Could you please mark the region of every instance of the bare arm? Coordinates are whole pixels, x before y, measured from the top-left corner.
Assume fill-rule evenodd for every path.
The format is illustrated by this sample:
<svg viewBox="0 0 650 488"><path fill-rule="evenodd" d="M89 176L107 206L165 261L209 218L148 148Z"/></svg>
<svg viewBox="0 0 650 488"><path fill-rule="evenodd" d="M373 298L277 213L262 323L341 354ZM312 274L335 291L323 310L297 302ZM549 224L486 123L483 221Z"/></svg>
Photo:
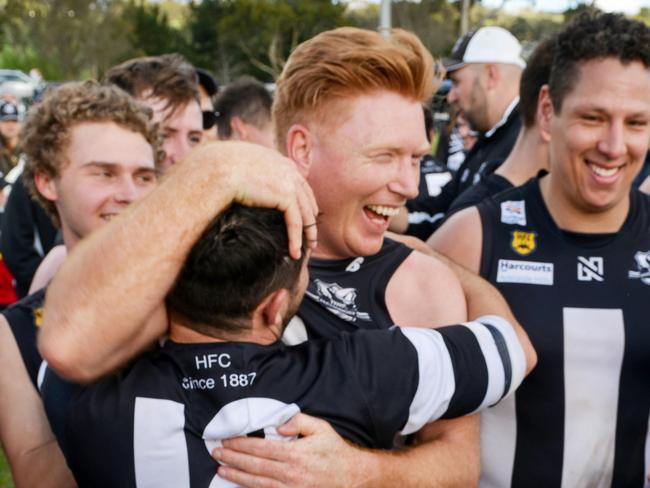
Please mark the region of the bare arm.
<svg viewBox="0 0 650 488"><path fill-rule="evenodd" d="M0 315L0 438L11 468L16 487L31 487L36 486L50 488L71 487L76 485L48 423L41 400L29 378L13 335L5 318Z"/></svg>
<svg viewBox="0 0 650 488"><path fill-rule="evenodd" d="M66 249L64 245L57 245L49 251L38 267L30 285L28 294L31 294L45 287L50 281L63 263L67 255Z"/></svg>
<svg viewBox="0 0 650 488"><path fill-rule="evenodd" d="M201 146L164 178L157 189L76 247L57 274L49 288L39 346L44 358L61 374L77 382L89 381L118 367L165 332L167 324L163 303L191 247L213 217L233 202L251 206L277 208L285 213L292 256L299 256L304 226L314 223L317 209L311 189L297 171L293 163L276 152L256 145L238 142L218 142ZM306 227L306 239L315 242L315 226Z"/></svg>

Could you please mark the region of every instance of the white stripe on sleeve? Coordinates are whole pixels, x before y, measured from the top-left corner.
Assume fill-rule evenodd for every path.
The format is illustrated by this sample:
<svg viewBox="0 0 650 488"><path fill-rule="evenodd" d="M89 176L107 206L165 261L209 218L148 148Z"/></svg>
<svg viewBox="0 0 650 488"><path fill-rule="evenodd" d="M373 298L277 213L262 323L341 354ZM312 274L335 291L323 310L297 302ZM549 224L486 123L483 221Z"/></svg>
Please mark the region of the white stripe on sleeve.
<svg viewBox="0 0 650 488"><path fill-rule="evenodd" d="M407 435L419 430L426 424L442 416L447 410L450 401L455 390L455 379L452 361L442 336L435 330L423 328L412 328L404 327L399 329L413 345L417 351L419 375L418 386L410 406L408 419L400 434Z"/></svg>

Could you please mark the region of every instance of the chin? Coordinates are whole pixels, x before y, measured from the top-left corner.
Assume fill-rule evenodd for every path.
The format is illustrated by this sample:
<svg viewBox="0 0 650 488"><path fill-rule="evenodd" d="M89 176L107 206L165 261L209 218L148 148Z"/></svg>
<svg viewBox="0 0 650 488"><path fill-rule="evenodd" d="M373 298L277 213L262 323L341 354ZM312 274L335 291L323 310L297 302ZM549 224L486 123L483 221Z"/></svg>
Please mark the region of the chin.
<svg viewBox="0 0 650 488"><path fill-rule="evenodd" d="M380 251L383 244L384 236L383 238L383 234L380 238L376 238L372 239L368 238L364 242L352 247L353 256L371 256L376 254Z"/></svg>

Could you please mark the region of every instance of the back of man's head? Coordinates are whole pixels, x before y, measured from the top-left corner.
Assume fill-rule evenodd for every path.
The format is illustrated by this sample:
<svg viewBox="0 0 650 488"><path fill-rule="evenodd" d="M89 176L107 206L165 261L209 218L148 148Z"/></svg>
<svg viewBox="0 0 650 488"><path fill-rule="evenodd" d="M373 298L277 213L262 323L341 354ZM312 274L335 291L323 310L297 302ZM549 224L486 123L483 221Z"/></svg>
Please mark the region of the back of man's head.
<svg viewBox="0 0 650 488"><path fill-rule="evenodd" d="M54 220L58 221L56 208L53 202L43 197L36 187L34 177L37 172L57 179L67 163L64 152L68 144L71 130L75 125L86 122L112 122L131 131L141 134L154 149L156 167L160 167L164 158L157 130L152 121L152 110L116 87L101 85L94 81L68 83L47 92L42 101L29 111L21 131L21 148L25 158L23 181L29 192L45 209Z"/></svg>
<svg viewBox="0 0 650 488"><path fill-rule="evenodd" d="M228 85L218 93L215 99L215 110L217 114L217 126L220 139L230 139L232 135L231 121L233 117L238 117L244 122L260 129L264 128L271 122L271 113L272 97L263 84L253 78L244 77Z"/></svg>
<svg viewBox="0 0 650 488"><path fill-rule="evenodd" d="M302 260L294 260L289 256L287 232L283 214L276 210L244 207L239 205L234 205L215 218L192 248L174 286L167 295L167 302L170 313L183 325L210 335L210 329L230 333L236 333L249 329L252 314L259 304L271 293L280 289L295 290L301 270Z"/></svg>
<svg viewBox="0 0 650 488"><path fill-rule="evenodd" d="M557 37L554 59L549 80L549 91L555 112L560 113L565 96L570 93L578 81L580 64L597 59L614 58L625 64L636 62L642 63L646 68L650 68L650 28L642 22L629 19L619 14L596 14L584 13L575 18Z"/></svg>
<svg viewBox="0 0 650 488"><path fill-rule="evenodd" d="M520 114L524 128L530 128L534 126L536 122L536 115L540 89L546 84L548 84L555 51L556 38L550 38L541 42L535 49L529 58L526 67L523 71L520 83Z"/></svg>
<svg viewBox="0 0 650 488"><path fill-rule="evenodd" d="M137 99L165 100L167 102L164 109L169 111L169 117L173 114L177 108L184 107L191 101L199 101L198 78L195 68L190 64L179 54L166 54L158 56L134 58L112 68L106 73L105 82L116 85Z"/></svg>
<svg viewBox="0 0 650 488"><path fill-rule="evenodd" d="M388 39L374 31L348 27L343 27L322 33L298 46L290 56L278 81L273 106L273 116L276 127L277 144L280 151L286 154L286 139L289 128L294 124L328 116L328 106L333 101L384 90L397 93L409 99L424 102L431 97L435 89L433 61L430 54L415 35L399 29L392 30Z"/></svg>

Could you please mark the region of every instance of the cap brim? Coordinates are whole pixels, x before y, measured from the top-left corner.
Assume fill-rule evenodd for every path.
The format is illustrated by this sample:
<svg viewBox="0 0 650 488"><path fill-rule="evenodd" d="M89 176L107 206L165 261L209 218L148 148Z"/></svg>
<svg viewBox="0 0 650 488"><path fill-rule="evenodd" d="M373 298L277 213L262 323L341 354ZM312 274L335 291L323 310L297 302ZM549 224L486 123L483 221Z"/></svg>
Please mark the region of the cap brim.
<svg viewBox="0 0 650 488"><path fill-rule="evenodd" d="M461 68L465 66L466 64L464 61L456 59L448 58L443 58L442 63L446 71L449 72L454 71Z"/></svg>

